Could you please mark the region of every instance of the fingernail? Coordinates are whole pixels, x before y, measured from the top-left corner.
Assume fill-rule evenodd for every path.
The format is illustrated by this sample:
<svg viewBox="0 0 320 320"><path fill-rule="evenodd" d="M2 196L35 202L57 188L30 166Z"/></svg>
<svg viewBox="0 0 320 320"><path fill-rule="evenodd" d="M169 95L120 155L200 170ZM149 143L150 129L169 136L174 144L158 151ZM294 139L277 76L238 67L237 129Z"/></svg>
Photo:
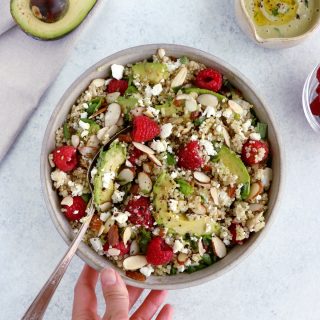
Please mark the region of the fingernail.
<svg viewBox="0 0 320 320"><path fill-rule="evenodd" d="M115 271L111 268L107 268L103 270L101 274L101 280L104 285L112 285L116 283L116 276Z"/></svg>

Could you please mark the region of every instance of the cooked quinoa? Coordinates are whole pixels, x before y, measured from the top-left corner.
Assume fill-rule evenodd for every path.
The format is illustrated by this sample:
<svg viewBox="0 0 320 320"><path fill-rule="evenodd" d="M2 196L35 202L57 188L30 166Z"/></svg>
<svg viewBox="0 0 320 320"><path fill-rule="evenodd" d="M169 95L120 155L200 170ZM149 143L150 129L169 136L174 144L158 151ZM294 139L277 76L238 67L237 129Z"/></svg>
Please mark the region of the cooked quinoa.
<svg viewBox="0 0 320 320"><path fill-rule="evenodd" d="M87 172L94 156L112 135L128 125L137 125L148 118L155 127L156 135L144 142L133 132L121 135L111 146L122 148L124 157L118 167L112 171L101 171L102 156L90 174L93 186L99 178L104 192L112 185L112 191L106 202L101 202L99 195L94 197L96 211L84 240L93 250L109 259L126 271L128 276L138 280L144 280L151 275L171 275L183 272L191 273L213 264L224 257L234 246L243 244L254 233L259 232L265 225L265 214L268 208L268 192L272 178L271 162L267 138L267 125L260 122L254 114L253 107L229 81L216 70L218 80L221 75L221 84L216 91L206 89L206 80L210 86L211 77L200 79L200 75L212 72L210 68L187 57L168 57L162 48L147 61L152 66L145 74L133 64L124 66L114 65L104 79L95 79L79 97L71 109L63 125L56 132L56 150L49 155L53 185L61 198L61 209L70 221L75 233L81 227L81 201L88 202L91 197ZM70 145L69 151L74 149L75 165L71 170L60 170L55 157L59 148ZM149 244L155 239L163 243L165 263L161 264L161 252L150 252L157 246ZM157 64L156 75L150 79L148 72L153 72ZM75 197L79 205L75 210ZM143 217L135 217L138 211Z"/></svg>

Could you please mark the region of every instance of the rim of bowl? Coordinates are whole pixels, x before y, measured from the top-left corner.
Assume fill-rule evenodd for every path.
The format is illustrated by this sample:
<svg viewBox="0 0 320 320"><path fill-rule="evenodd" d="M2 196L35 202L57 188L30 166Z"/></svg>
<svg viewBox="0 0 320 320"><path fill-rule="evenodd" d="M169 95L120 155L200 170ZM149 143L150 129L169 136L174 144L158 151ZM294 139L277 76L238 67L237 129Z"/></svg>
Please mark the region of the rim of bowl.
<svg viewBox="0 0 320 320"><path fill-rule="evenodd" d="M277 37L271 38L263 38L263 37L259 35L251 18L245 7L245 1L247 0L240 0L240 7L246 18L249 23L249 25L257 42L262 43L268 43L287 42L285 43L300 41L298 40L303 40L309 36L319 28L320 28L320 14L318 15L317 20L317 21L312 27L302 34L298 36L293 37L281 38Z"/></svg>
<svg viewBox="0 0 320 320"><path fill-rule="evenodd" d="M191 274L184 274L183 278L197 275L195 279L183 281L178 280L178 283L154 283L142 282L126 277L124 272L103 256L103 261L99 265L98 260L102 259L96 252L83 242L81 242L76 253L85 263L98 270L101 270L102 265L111 267L118 271L121 275L126 284L137 287L146 289L169 290L181 289L199 285L211 280L218 278L236 266L253 252L266 235L275 219L279 208L281 196L284 187L285 175L283 163L285 158L285 152L278 129L278 125L270 111L253 84L240 72L228 63L217 57L201 50L186 46L181 45L160 43L161 44L149 44L132 47L115 53L102 59L87 69L78 77L73 82L66 90L55 107L48 122L42 143L40 163L41 184L44 198L51 219L57 230L68 246L75 236L70 230L67 232L58 217L62 212L55 212L53 205L53 199L50 198L49 192L49 188L52 188L52 181L47 181L47 168L51 169L48 163L47 145L49 140L50 133L53 129L51 124L59 112L58 108L74 89L79 84L83 82L91 74L98 69L102 68L113 60L118 59L124 56L146 51L145 58L151 57L148 52L156 52L157 49L162 48L168 51L177 51L176 54L183 55L196 56L199 61L204 60L208 60L231 73L239 81L245 85L258 102L264 112L269 120L268 126L272 127L274 134L274 140L272 144L275 148L277 152L279 176L273 203L273 208L267 211L268 213L266 225L261 231L251 236L251 239L244 245L233 248L229 255L234 252L234 259L225 265L225 258L209 267ZM161 278L178 279L179 275L173 275L169 276L154 276L149 278ZM219 264L220 268L218 271L211 272L209 271Z"/></svg>
<svg viewBox="0 0 320 320"><path fill-rule="evenodd" d="M307 120L311 127L315 132L320 132L320 122L319 117L314 116L311 111L310 105L312 101L316 96L316 92L315 90L318 84L318 81L316 77L317 70L320 68L320 62L310 73L307 78L304 84L302 96L302 103L305 116L306 116ZM314 89L314 93L310 91ZM312 88L314 84L315 88Z"/></svg>

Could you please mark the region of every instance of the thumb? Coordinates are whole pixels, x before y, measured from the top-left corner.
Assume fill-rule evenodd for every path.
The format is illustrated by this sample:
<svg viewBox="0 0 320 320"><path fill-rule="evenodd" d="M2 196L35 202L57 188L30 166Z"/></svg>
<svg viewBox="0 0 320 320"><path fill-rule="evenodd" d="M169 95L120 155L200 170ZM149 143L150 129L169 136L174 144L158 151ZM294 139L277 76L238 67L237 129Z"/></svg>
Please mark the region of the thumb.
<svg viewBox="0 0 320 320"><path fill-rule="evenodd" d="M107 305L106 311L103 317L103 320L129 320L128 312L129 314L129 297L127 289L124 283L119 274L110 268L105 268L101 273L101 282L103 294Z"/></svg>

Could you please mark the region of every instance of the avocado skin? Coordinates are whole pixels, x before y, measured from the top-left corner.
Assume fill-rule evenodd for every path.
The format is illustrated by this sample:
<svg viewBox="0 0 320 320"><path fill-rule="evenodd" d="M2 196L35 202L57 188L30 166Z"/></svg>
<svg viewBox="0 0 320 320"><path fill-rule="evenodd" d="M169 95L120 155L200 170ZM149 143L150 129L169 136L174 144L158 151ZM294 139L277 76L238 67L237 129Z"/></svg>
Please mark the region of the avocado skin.
<svg viewBox="0 0 320 320"><path fill-rule="evenodd" d="M169 232L178 234L183 236L187 234L192 234L200 236L207 234L218 233L220 230L220 226L217 222L212 222L210 217L206 216L202 218L195 220L189 220L185 214L175 214L169 211L167 203L168 198L168 194L175 188L175 183L171 177L164 171L157 179L153 189L154 200L153 202L155 211L154 216L157 223L160 224L169 229ZM205 231L208 223L211 227L211 230L208 232Z"/></svg>
<svg viewBox="0 0 320 320"><path fill-rule="evenodd" d="M132 66L133 75L139 77L141 81L146 82L152 83L153 84L157 84L163 79L167 79L169 76L168 70L166 65L158 62L145 62L141 63L138 63Z"/></svg>
<svg viewBox="0 0 320 320"><path fill-rule="evenodd" d="M101 152L98 160L97 167L98 171L94 178L94 188L93 195L94 201L96 205L100 205L103 203L110 201L114 190L114 181L110 181L109 187L104 190L103 187L103 183L102 179L105 172L113 172L116 176L121 165L125 162L126 156L126 147L119 143L114 143L109 150Z"/></svg>
<svg viewBox="0 0 320 320"><path fill-rule="evenodd" d="M95 5L98 0L87 0L88 8L84 15L82 16L80 20L73 24L72 27L68 27L59 33L58 33L53 36L48 36L39 34L35 34L31 31L25 26L19 21L20 16L22 16L25 14L19 12L19 3L26 3L29 11L34 18L38 21L46 25L50 25L54 26L56 23L47 23L40 20L34 16L29 6L29 0L10 0L10 12L12 17L16 23L24 33L33 38L37 40L47 41L58 40L62 38L67 35L73 31L84 21ZM60 19L63 19L73 7L71 4L73 0L70 0L69 7L65 15Z"/></svg>

